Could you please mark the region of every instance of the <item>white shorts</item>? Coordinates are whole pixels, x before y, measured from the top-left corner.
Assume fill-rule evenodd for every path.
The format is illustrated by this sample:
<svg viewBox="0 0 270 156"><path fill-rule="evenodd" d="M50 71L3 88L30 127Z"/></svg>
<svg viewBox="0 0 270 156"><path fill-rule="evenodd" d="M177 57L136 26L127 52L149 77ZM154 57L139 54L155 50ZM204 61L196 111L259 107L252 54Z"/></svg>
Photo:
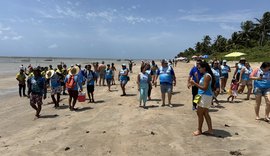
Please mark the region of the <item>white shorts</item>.
<svg viewBox="0 0 270 156"><path fill-rule="evenodd" d="M203 95L201 95L201 99L199 104L197 105L200 107L204 108L208 108L209 109L212 103L213 96Z"/></svg>

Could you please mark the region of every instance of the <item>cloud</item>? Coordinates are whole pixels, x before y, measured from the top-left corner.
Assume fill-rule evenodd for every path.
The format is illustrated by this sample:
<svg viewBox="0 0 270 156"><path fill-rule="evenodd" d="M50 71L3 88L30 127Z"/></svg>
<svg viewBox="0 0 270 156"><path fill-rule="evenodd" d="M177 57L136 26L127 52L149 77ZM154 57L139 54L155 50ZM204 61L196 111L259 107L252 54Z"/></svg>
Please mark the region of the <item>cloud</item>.
<svg viewBox="0 0 270 156"><path fill-rule="evenodd" d="M53 49L58 48L58 45L57 44L53 44L48 46L49 49Z"/></svg>
<svg viewBox="0 0 270 156"><path fill-rule="evenodd" d="M61 15L67 16L75 18L79 18L82 16L80 14L68 7L62 8L61 7L57 5L56 8L56 12Z"/></svg>
<svg viewBox="0 0 270 156"><path fill-rule="evenodd" d="M222 22L229 23L227 22L235 23L239 23L239 21L243 21L254 17L254 13L247 10L243 10L243 11L232 12L228 13L218 14L209 14L193 13L189 13L186 15L181 16L177 19L179 20L183 20L195 22Z"/></svg>
<svg viewBox="0 0 270 156"><path fill-rule="evenodd" d="M117 17L113 14L116 14L114 13L118 11L115 9L111 11L92 12L90 12L86 13L86 19L90 20L91 18L92 20L96 18L100 18L105 20L109 22L111 22Z"/></svg>
<svg viewBox="0 0 270 156"><path fill-rule="evenodd" d="M219 26L224 30L230 31L234 31L238 29L237 28L229 24L224 23L220 23Z"/></svg>
<svg viewBox="0 0 270 156"><path fill-rule="evenodd" d="M8 36L4 36L0 39L3 40L8 40L10 38Z"/></svg>
<svg viewBox="0 0 270 156"><path fill-rule="evenodd" d="M0 24L0 30L3 31L8 31L12 29L9 27L5 27L1 25L3 24Z"/></svg>
<svg viewBox="0 0 270 156"><path fill-rule="evenodd" d="M161 22L165 20L161 17L150 18L140 17L129 15L131 16L124 16L124 18L128 23L132 24L145 23L145 24L148 23L156 23L156 24Z"/></svg>
<svg viewBox="0 0 270 156"><path fill-rule="evenodd" d="M19 40L23 38L22 36L15 36L10 39L14 40Z"/></svg>

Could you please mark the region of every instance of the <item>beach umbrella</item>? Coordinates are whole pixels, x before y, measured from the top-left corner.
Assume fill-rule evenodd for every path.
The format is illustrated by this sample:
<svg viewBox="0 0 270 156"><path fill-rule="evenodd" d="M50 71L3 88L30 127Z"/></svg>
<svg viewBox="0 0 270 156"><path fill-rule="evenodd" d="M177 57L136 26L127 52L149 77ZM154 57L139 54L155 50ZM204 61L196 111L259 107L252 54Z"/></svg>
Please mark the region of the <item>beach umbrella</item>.
<svg viewBox="0 0 270 156"><path fill-rule="evenodd" d="M234 52L230 53L224 56L227 57L237 57L242 56L247 54L240 52Z"/></svg>

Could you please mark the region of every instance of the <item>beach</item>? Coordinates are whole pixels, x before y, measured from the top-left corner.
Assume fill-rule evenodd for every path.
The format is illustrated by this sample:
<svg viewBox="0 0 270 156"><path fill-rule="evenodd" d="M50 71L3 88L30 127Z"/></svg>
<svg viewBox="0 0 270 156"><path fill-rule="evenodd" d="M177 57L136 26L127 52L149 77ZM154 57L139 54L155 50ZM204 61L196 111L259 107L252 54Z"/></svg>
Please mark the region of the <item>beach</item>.
<svg viewBox="0 0 270 156"><path fill-rule="evenodd" d="M64 155L97 156L102 155L125 156L143 156L158 155L165 156L169 155L176 156L180 155L203 156L235 155L239 154L246 155L268 156L270 152L268 142L270 138L269 128L270 124L264 121L256 121L253 107L255 103L253 94L250 101L245 101L246 94L240 94L237 98L235 103L227 103L228 94L223 94L218 96L220 103L219 107L210 109L214 132L215 136L193 136L191 133L197 129L197 116L195 111L192 111L192 97L191 90L187 88L187 83L188 73L194 64L193 60L189 63L178 63L174 69L176 74L177 81L172 99L173 108L167 107L160 107L161 103L161 98L159 86L153 88L152 93L152 100L147 102L148 109L139 108L138 95L136 79L140 66L140 62L136 60L136 64L133 69L134 72L130 74L131 80L127 85L126 90L128 96L120 97L121 93L121 89L117 80L117 85L112 86L112 92L108 92L106 86L96 86L94 94L96 103L83 102L76 105L80 109L76 112L68 110L68 96L61 95L60 110L53 109L52 100L48 92L47 99L43 101L43 108L41 112L41 118L34 120L35 111L30 107L28 98L21 98L18 94L18 88L15 76L18 71L20 64L28 65L28 63L23 63L16 61L0 62L0 103L1 107L0 112L0 155L4 156L53 155ZM115 62L118 71L122 63L127 63L127 61L105 60L105 63ZM77 63L81 63L84 68L83 60L72 60L66 64ZM264 112L265 104L263 99L260 113L263 118ZM259 67L260 63L251 63L251 67L255 68ZM51 62L43 62L39 65L49 65ZM207 131L207 126L205 122L202 129ZM57 60L50 64L56 65L60 61ZM232 76L232 72L227 84L227 89ZM227 63L231 66L235 65L232 61ZM156 63L160 66L160 62Z"/></svg>

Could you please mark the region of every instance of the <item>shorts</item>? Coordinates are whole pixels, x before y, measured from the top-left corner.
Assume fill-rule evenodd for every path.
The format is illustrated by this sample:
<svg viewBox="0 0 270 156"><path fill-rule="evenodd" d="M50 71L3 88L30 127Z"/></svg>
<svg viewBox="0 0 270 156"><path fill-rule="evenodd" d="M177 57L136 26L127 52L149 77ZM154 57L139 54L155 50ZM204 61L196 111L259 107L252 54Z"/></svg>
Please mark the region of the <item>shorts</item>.
<svg viewBox="0 0 270 156"><path fill-rule="evenodd" d="M51 95L60 94L62 92L62 88L63 87L59 86L55 88L52 88L51 91Z"/></svg>
<svg viewBox="0 0 270 156"><path fill-rule="evenodd" d="M99 75L101 79L105 79L105 74L104 73L100 73L100 75Z"/></svg>
<svg viewBox="0 0 270 156"><path fill-rule="evenodd" d="M242 80L242 82L240 84L241 86L252 85L252 80Z"/></svg>
<svg viewBox="0 0 270 156"><path fill-rule="evenodd" d="M228 78L229 77L228 73L222 73L222 78Z"/></svg>
<svg viewBox="0 0 270 156"><path fill-rule="evenodd" d="M128 81L126 80L120 80L120 84L122 85L126 85Z"/></svg>
<svg viewBox="0 0 270 156"><path fill-rule="evenodd" d="M111 84L112 79L106 79L107 84Z"/></svg>
<svg viewBox="0 0 270 156"><path fill-rule="evenodd" d="M238 95L238 91L236 90L232 90L232 96L237 97Z"/></svg>
<svg viewBox="0 0 270 156"><path fill-rule="evenodd" d="M237 81L239 81L240 77L240 73L237 73L236 78Z"/></svg>
<svg viewBox="0 0 270 156"><path fill-rule="evenodd" d="M200 107L209 109L212 103L213 96L203 95L201 95L201 99L198 105Z"/></svg>
<svg viewBox="0 0 270 156"><path fill-rule="evenodd" d="M257 95L264 96L270 94L270 88L254 88L254 94Z"/></svg>
<svg viewBox="0 0 270 156"><path fill-rule="evenodd" d="M221 88L220 87L220 84L219 79L217 82L216 80L215 87L217 89Z"/></svg>
<svg viewBox="0 0 270 156"><path fill-rule="evenodd" d="M78 91L76 90L68 90L69 96L75 99L79 98L78 97Z"/></svg>
<svg viewBox="0 0 270 156"><path fill-rule="evenodd" d="M41 105L43 104L42 100L42 96L37 94L31 94L30 97L30 105L36 105L34 104Z"/></svg>
<svg viewBox="0 0 270 156"><path fill-rule="evenodd" d="M160 84L161 93L171 93L172 91L172 84Z"/></svg>
<svg viewBox="0 0 270 156"><path fill-rule="evenodd" d="M94 85L87 85L87 92L89 93L93 93L94 91Z"/></svg>

